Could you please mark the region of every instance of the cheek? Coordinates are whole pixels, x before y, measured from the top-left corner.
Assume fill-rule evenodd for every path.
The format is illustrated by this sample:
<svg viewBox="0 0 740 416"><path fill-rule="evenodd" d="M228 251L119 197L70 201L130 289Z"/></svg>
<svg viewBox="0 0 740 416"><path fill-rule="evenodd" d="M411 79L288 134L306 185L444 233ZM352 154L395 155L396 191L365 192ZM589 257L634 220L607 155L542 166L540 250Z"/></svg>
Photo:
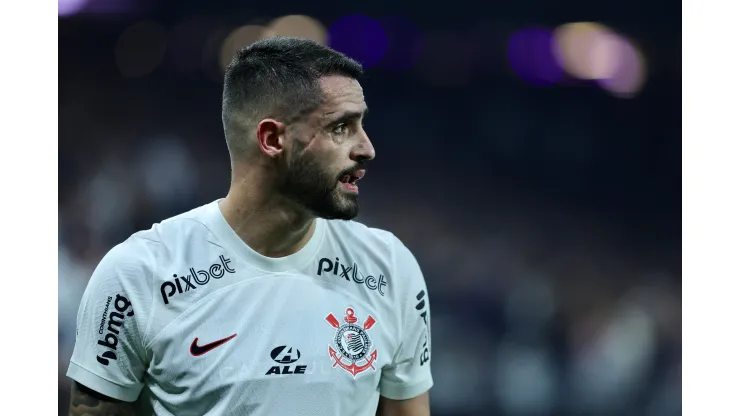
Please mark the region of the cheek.
<svg viewBox="0 0 740 416"><path fill-rule="evenodd" d="M314 171L317 171L329 177L335 178L341 171L349 166L351 148L349 143L335 143L331 138L317 136L307 145L301 157L307 159L306 161L310 163L312 167L315 167Z"/></svg>
<svg viewBox="0 0 740 416"><path fill-rule="evenodd" d="M341 164L342 158L338 149L334 147L329 148L319 149L311 155L312 160L316 166L320 166L320 170L328 174L337 175L340 171L346 167Z"/></svg>
<svg viewBox="0 0 740 416"><path fill-rule="evenodd" d="M300 162L300 167L293 172L294 174L299 176L298 180L309 180L313 182L317 181L321 182L328 181L335 181L341 169L334 167L333 163L328 163L329 160L326 155L317 153L303 155Z"/></svg>

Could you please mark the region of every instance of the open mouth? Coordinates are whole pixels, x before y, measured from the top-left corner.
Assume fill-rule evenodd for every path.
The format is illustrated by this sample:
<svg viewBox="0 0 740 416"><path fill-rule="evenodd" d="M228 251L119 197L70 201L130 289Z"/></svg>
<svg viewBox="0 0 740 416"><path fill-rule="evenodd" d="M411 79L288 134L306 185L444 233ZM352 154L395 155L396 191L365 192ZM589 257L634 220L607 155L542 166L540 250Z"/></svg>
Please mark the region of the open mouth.
<svg viewBox="0 0 740 416"><path fill-rule="evenodd" d="M339 182L342 186L346 190L354 192L358 192L358 188L357 183L365 174L365 170L359 170L354 172L343 175L339 180Z"/></svg>

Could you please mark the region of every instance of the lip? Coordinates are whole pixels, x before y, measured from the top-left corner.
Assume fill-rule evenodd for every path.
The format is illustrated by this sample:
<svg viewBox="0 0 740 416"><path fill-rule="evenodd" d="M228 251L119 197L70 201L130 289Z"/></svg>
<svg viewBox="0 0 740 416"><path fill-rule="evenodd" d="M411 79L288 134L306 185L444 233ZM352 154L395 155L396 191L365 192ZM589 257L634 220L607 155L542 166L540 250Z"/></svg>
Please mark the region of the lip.
<svg viewBox="0 0 740 416"><path fill-rule="evenodd" d="M341 178L346 175L350 175L356 177L356 181L358 181L363 178L366 174L366 169L360 169L356 171L351 171L346 173L339 176L338 181L341 181Z"/></svg>
<svg viewBox="0 0 740 416"><path fill-rule="evenodd" d="M365 169L361 169L357 171L352 174L357 177L357 180L361 179L365 176L366 172L366 170Z"/></svg>

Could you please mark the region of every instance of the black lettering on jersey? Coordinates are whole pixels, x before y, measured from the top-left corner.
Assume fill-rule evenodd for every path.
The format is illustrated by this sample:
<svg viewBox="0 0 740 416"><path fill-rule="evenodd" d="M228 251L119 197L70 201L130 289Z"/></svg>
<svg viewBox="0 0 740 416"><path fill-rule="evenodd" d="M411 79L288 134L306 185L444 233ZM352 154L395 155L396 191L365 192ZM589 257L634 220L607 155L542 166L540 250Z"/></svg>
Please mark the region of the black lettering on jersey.
<svg viewBox="0 0 740 416"><path fill-rule="evenodd" d="M282 345L274 348L270 354L270 358L277 363L282 364L292 364L299 360L300 360L301 354L300 350L291 346ZM307 366L305 365L297 365L293 367L286 365L280 366L272 366L264 375L280 375L305 374Z"/></svg>
<svg viewBox="0 0 740 416"><path fill-rule="evenodd" d="M307 367L306 365L298 365L291 368L290 364L285 366L274 366L269 369L265 375L282 375L301 374L305 374Z"/></svg>
<svg viewBox="0 0 740 416"><path fill-rule="evenodd" d="M213 277L215 279L219 279L224 276L224 275L227 270L231 273L233 273L236 271L228 268L229 267L222 268L221 264L214 264L210 266L209 271L209 276ZM200 271L197 273L201 273L204 271ZM227 260L228 264L229 260ZM204 284L208 282L203 283Z"/></svg>
<svg viewBox="0 0 740 416"><path fill-rule="evenodd" d="M204 270L201 270L196 272L194 268L189 268L190 272L193 279L199 285L204 285L208 283L211 277L210 273Z"/></svg>
<svg viewBox="0 0 740 416"><path fill-rule="evenodd" d="M231 260L221 255L218 262L211 265L205 270L197 270L191 267L188 271L191 273L180 276L173 274L173 279L163 282L160 287L160 292L165 305L169 304L171 298L176 295L207 284L213 279L221 279L227 273L232 274L237 271L230 267Z"/></svg>
<svg viewBox="0 0 740 416"><path fill-rule="evenodd" d="M321 276L322 272L328 272L332 270L332 266L333 264L330 260L326 258L322 258L319 262L318 270L317 271L317 275Z"/></svg>
<svg viewBox="0 0 740 416"><path fill-rule="evenodd" d="M120 327L123 325L124 315L120 313L116 312L111 312L109 319L108 332L118 335Z"/></svg>
<svg viewBox="0 0 740 416"><path fill-rule="evenodd" d="M168 281L166 282L165 282L161 285L160 289L162 296L165 305L169 303L169 297L173 296L175 294L176 290L176 286L172 282ZM171 288L170 289L169 293L164 292L167 288Z"/></svg>
<svg viewBox="0 0 740 416"><path fill-rule="evenodd" d="M428 311L426 308L425 292L426 291L422 290L416 295L416 299L418 302L415 307L416 311L421 311L420 315L425 325L426 329L425 338L424 342L422 346L422 351L420 355L419 365L422 366L429 361L430 357L429 349L428 345L429 339L429 334Z"/></svg>
<svg viewBox="0 0 740 416"><path fill-rule="evenodd" d="M105 325L108 316L108 312L110 304L113 298L110 296L108 296L106 302L105 308L103 312L99 326L99 331L97 332L101 335L104 333Z"/></svg>
<svg viewBox="0 0 740 416"><path fill-rule="evenodd" d="M353 281L358 284L364 284L369 290L378 292L381 296L385 296L384 287L388 284L383 274L378 275L378 277L371 275L364 275L360 272L357 264L353 262L350 267L340 263L338 256L333 263L329 258L320 258L316 275L320 276L324 273L331 273L348 281ZM338 272L341 266L341 273Z"/></svg>
<svg viewBox="0 0 740 416"><path fill-rule="evenodd" d="M350 268L345 267L345 265L341 265L342 270L341 277L345 278L345 280L349 280L349 273L353 271L353 267L348 267ZM362 282L357 282L360 283Z"/></svg>
<svg viewBox="0 0 740 416"><path fill-rule="evenodd" d="M185 287L185 291L191 290L189 288L196 289L196 287L191 281L192 276L191 275L187 275L179 278L186 286Z"/></svg>
<svg viewBox="0 0 740 416"><path fill-rule="evenodd" d="M129 300L121 295L117 294L113 303L115 310L111 312L108 318L108 323L107 332L103 340L98 340L98 345L105 347L109 349L96 357L98 362L105 366L109 366L109 360L117 360L116 352L119 341L118 337L125 322L125 317L130 317L134 315L134 311Z"/></svg>
<svg viewBox="0 0 740 416"><path fill-rule="evenodd" d="M420 366L422 366L428 362L429 360L429 351L426 340L423 346L423 351L420 357Z"/></svg>
<svg viewBox="0 0 740 416"><path fill-rule="evenodd" d="M424 296L426 291L422 290L417 294L416 299L420 302L414 307L418 310L422 310L424 308L425 304Z"/></svg>

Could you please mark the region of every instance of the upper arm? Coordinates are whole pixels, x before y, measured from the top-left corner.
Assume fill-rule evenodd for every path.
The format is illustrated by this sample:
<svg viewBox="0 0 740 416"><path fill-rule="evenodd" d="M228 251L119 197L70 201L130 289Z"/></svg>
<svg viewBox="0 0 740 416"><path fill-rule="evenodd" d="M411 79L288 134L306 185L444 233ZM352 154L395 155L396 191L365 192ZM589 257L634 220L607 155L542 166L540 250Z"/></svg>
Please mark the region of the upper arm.
<svg viewBox="0 0 740 416"><path fill-rule="evenodd" d="M425 281L419 265L412 254L398 239L394 238L394 254L395 260L394 277L400 284L401 289L398 294L399 309L401 318L401 339L389 365L382 368L380 388L380 395L384 398L401 401L406 401L424 394L432 387L433 383L430 367L431 351L430 308Z"/></svg>
<svg viewBox="0 0 740 416"><path fill-rule="evenodd" d="M152 304L152 291L146 263L142 260L147 254L135 242L129 241L112 249L101 261L94 272L83 295L77 316L75 345L67 373L68 377L101 394L119 400L131 402L137 399L143 386L143 378L147 368L144 336Z"/></svg>
<svg viewBox="0 0 740 416"><path fill-rule="evenodd" d="M428 392L426 392L414 398L403 400L393 400L381 396L378 407L377 416L430 416L430 409L429 396Z"/></svg>
<svg viewBox="0 0 740 416"><path fill-rule="evenodd" d="M74 382L72 387L69 411L69 416L80 416L84 415L89 416L135 416L135 408L133 403L120 401L100 394L76 382Z"/></svg>

